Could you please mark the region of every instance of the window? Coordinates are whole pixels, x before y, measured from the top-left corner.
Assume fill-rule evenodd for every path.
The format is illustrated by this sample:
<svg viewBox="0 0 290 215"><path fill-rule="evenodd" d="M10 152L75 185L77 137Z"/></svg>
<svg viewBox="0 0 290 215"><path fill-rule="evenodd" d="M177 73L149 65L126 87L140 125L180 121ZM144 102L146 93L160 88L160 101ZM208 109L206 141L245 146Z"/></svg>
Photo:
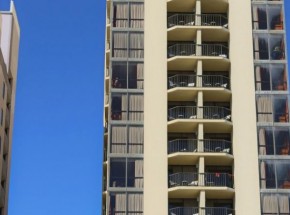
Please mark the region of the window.
<svg viewBox="0 0 290 215"><path fill-rule="evenodd" d="M261 160L260 163L260 183L261 189L290 189L290 160Z"/></svg>
<svg viewBox="0 0 290 215"><path fill-rule="evenodd" d="M126 153L133 154L142 154L143 152L143 147L144 135L143 126L136 126L116 125L112 125L111 128L111 148L110 152L113 153L117 153L122 154Z"/></svg>
<svg viewBox="0 0 290 215"><path fill-rule="evenodd" d="M114 32L113 35L113 55L111 55L115 58L139 58L139 59L144 57L144 33L142 32Z"/></svg>
<svg viewBox="0 0 290 215"><path fill-rule="evenodd" d="M260 5L253 5L252 9L253 25L253 29L258 30L267 30L265 29L274 30L282 30L284 29L283 14L283 9L282 5L262 5L258 4Z"/></svg>
<svg viewBox="0 0 290 215"><path fill-rule="evenodd" d="M122 192L124 193L118 192L114 192L116 193L110 193L109 210L109 214L116 215L131 215L143 215L143 193L136 193L138 192L131 193L127 192L129 193Z"/></svg>
<svg viewBox="0 0 290 215"><path fill-rule="evenodd" d="M143 188L143 160L141 159L129 158L111 158L110 163L110 187L128 187Z"/></svg>
<svg viewBox="0 0 290 215"><path fill-rule="evenodd" d="M285 59L284 36L281 34L254 34L254 40L253 38L254 46L254 59L265 60L270 60L268 59L275 60L283 60Z"/></svg>
<svg viewBox="0 0 290 215"><path fill-rule="evenodd" d="M286 68L284 64L256 64L255 67L255 78L256 84L255 84L257 92L258 91L287 91L288 87L287 86L287 75Z"/></svg>
<svg viewBox="0 0 290 215"><path fill-rule="evenodd" d="M260 122L278 122L282 123L289 122L289 117L288 100L288 96L284 95L259 95L256 97L257 117L257 121Z"/></svg>
<svg viewBox="0 0 290 215"><path fill-rule="evenodd" d="M290 206L290 198L289 194L285 193L281 194L273 193L261 193L261 203L262 215L273 214L281 215L288 214L290 213L289 204Z"/></svg>
<svg viewBox="0 0 290 215"><path fill-rule="evenodd" d="M112 65L112 88L131 89L143 89L143 80L144 64L141 62L113 62Z"/></svg>
<svg viewBox="0 0 290 215"><path fill-rule="evenodd" d="M144 99L142 94L134 94L132 93L130 94L112 93L112 97L111 95L112 100L111 105L112 103L111 110L111 119L114 120L120 120L139 121L143 121L143 117Z"/></svg>
<svg viewBox="0 0 290 215"><path fill-rule="evenodd" d="M1 127L3 124L3 109L1 107L1 114L0 119L1 117L0 121L1 119Z"/></svg>
<svg viewBox="0 0 290 215"><path fill-rule="evenodd" d="M116 3L115 1L113 8L113 27L122 28L126 28L128 27L133 28L143 28L144 22L144 3Z"/></svg>

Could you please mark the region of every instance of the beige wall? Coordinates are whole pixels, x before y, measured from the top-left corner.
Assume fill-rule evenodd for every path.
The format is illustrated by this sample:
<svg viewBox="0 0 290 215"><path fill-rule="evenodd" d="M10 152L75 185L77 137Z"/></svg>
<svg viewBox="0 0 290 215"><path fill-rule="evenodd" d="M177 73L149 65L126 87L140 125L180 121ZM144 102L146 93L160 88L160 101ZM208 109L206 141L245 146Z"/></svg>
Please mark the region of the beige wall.
<svg viewBox="0 0 290 215"><path fill-rule="evenodd" d="M144 78L144 132L144 214L149 215L153 215L158 214L163 215L168 214L168 199L167 176L167 38L166 1L145 0L145 26L144 30L145 34L145 56L144 63L145 67Z"/></svg>
<svg viewBox="0 0 290 215"><path fill-rule="evenodd" d="M229 18L230 40L231 79L232 93L232 109L233 131L234 174L235 182L235 205L236 215L253 214L260 214L259 187L258 159L257 142L256 121L255 98L254 78L253 59L252 31L251 16L251 1L243 1L229 0Z"/></svg>

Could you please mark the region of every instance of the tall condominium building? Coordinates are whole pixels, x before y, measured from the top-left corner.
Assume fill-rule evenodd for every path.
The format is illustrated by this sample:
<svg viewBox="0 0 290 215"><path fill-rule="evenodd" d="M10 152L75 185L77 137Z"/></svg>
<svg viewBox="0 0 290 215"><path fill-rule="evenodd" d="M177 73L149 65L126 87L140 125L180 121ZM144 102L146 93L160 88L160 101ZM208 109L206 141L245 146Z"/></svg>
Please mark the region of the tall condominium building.
<svg viewBox="0 0 290 215"><path fill-rule="evenodd" d="M14 113L15 99L16 85L18 61L18 52L20 32L18 21L16 13L13 2L11 2L10 11L0 12L0 48L1 52L0 57L0 158L0 173L1 177L0 194L0 215L7 215L8 203L8 198L11 154Z"/></svg>
<svg viewBox="0 0 290 215"><path fill-rule="evenodd" d="M105 68L104 145L103 186L103 215L199 215L247 215L272 214L283 215L290 214L290 134L288 81L285 34L284 0L111 0L107 0L107 11Z"/></svg>

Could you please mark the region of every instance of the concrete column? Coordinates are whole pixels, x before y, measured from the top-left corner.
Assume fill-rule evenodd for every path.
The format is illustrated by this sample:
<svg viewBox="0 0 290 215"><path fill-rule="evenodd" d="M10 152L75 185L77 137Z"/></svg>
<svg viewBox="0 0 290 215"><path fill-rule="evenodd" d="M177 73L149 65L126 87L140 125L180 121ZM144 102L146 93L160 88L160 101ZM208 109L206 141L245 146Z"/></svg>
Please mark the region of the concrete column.
<svg viewBox="0 0 290 215"><path fill-rule="evenodd" d="M149 215L158 214L168 214L168 193L167 180L168 170L167 161L167 18L167 1L145 0L145 22L144 35L145 41L144 50L145 54L144 59L144 140L144 210L143 214Z"/></svg>
<svg viewBox="0 0 290 215"><path fill-rule="evenodd" d="M205 191L201 191L199 195L199 210L200 208L199 214L205 214L202 209L203 208L205 208L206 204L206 198Z"/></svg>
<svg viewBox="0 0 290 215"><path fill-rule="evenodd" d="M200 123L198 126L198 142L197 140L198 144L198 152L203 152L204 150L204 146L203 142L204 136L204 131L203 127L204 129L203 123Z"/></svg>
<svg viewBox="0 0 290 215"><path fill-rule="evenodd" d="M199 166L198 171L199 175L198 176L199 180L198 180L199 182L199 184L198 182L199 186L204 186L204 176L205 164L204 157L200 157L199 160Z"/></svg>
<svg viewBox="0 0 290 215"><path fill-rule="evenodd" d="M197 97L197 117L198 119L202 119L203 117L203 109L201 108L203 105L203 92L201 91L199 91Z"/></svg>
<svg viewBox="0 0 290 215"><path fill-rule="evenodd" d="M202 46L201 48L202 40L202 34L201 30L197 30L196 41L196 56L201 56L202 54Z"/></svg>
<svg viewBox="0 0 290 215"><path fill-rule="evenodd" d="M201 15L200 17L201 13L201 1L199 0L196 1L196 6L195 11L196 17L195 16L196 19L196 23L195 21L196 25L201 25Z"/></svg>
<svg viewBox="0 0 290 215"><path fill-rule="evenodd" d="M198 60L197 65L197 74L196 72L197 77L196 86L198 87L202 87L202 77L201 77L203 73L202 66L202 61L200 60Z"/></svg>

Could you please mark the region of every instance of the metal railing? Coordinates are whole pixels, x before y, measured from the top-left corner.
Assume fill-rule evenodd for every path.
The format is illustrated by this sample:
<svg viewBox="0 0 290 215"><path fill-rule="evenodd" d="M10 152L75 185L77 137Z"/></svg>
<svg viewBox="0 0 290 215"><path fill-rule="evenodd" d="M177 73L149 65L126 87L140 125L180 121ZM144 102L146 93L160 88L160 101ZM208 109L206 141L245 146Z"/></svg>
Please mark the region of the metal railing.
<svg viewBox="0 0 290 215"><path fill-rule="evenodd" d="M169 209L169 215L234 215L234 211L235 210L224 207L207 207L203 208L193 207L177 207Z"/></svg>
<svg viewBox="0 0 290 215"><path fill-rule="evenodd" d="M197 152L197 139L177 139L168 142L168 154L174 153L177 152Z"/></svg>
<svg viewBox="0 0 290 215"><path fill-rule="evenodd" d="M230 141L218 139L205 139L200 141L204 142L203 143L203 152L209 152L222 153L226 153L230 154L231 152L231 145L232 145Z"/></svg>
<svg viewBox="0 0 290 215"><path fill-rule="evenodd" d="M226 153L230 154L231 152L231 142L226 140L216 139L206 139L202 140L192 139L177 139L168 142L168 154L179 152L205 152L222 153ZM198 148L198 142L200 142L200 146Z"/></svg>
<svg viewBox="0 0 290 215"><path fill-rule="evenodd" d="M194 214L198 215L199 213L199 208L197 207L175 207L177 208L173 208L169 209L169 215L196 215Z"/></svg>
<svg viewBox="0 0 290 215"><path fill-rule="evenodd" d="M176 56L195 56L196 54L196 47L197 45L193 43L182 43L178 44L179 43L172 45L168 47L168 58Z"/></svg>
<svg viewBox="0 0 290 215"><path fill-rule="evenodd" d="M181 119L220 119L231 120L231 113L230 109L224 107L214 106L204 106L200 107L192 106L175 106L177 107L170 108L168 111L168 120Z"/></svg>
<svg viewBox="0 0 290 215"><path fill-rule="evenodd" d="M168 28L178 25L181 26L194 26L195 24L195 14L188 14L182 13L178 13L173 15L172 15L167 18Z"/></svg>
<svg viewBox="0 0 290 215"><path fill-rule="evenodd" d="M177 43L168 47L168 58L170 58L176 56L216 56L221 57L228 58L228 49L229 48L224 45L220 44L203 44L185 43Z"/></svg>
<svg viewBox="0 0 290 215"><path fill-rule="evenodd" d="M201 55L204 56L217 56L221 57L228 58L228 47L224 46L226 45L218 44L200 44L202 45L197 45L201 47Z"/></svg>
<svg viewBox="0 0 290 215"><path fill-rule="evenodd" d="M180 172L182 173L177 173L169 175L169 179L168 184L170 189L170 187L181 186L198 186L199 184L199 175L198 173L186 172Z"/></svg>
<svg viewBox="0 0 290 215"><path fill-rule="evenodd" d="M228 18L225 16L221 14L200 14L202 15L197 15L198 18L197 19L196 25L205 26L222 26L226 28L228 27Z"/></svg>
<svg viewBox="0 0 290 215"><path fill-rule="evenodd" d="M229 89L230 87L229 83L229 78L225 76L221 75L175 75L168 78L168 88L183 87L221 87Z"/></svg>
<svg viewBox="0 0 290 215"><path fill-rule="evenodd" d="M223 207L207 207L203 208L200 208L200 212L199 215L234 215L234 210L229 208Z"/></svg>
<svg viewBox="0 0 290 215"><path fill-rule="evenodd" d="M218 173L220 172L214 173L200 173L184 172L180 172L182 173L177 173L169 175L168 180L169 178L168 185L169 188L179 186L197 186L218 187L228 187L232 188L233 186L233 177L231 174L225 173Z"/></svg>

